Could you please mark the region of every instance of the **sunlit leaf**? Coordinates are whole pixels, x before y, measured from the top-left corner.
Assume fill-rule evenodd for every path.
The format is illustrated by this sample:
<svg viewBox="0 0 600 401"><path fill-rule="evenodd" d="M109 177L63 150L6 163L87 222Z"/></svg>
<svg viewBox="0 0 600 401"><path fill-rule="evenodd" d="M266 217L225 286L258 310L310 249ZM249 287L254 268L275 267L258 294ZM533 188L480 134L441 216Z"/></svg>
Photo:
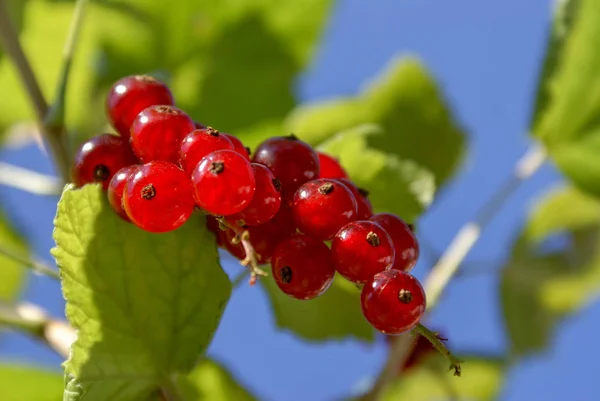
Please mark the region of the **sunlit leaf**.
<svg viewBox="0 0 600 401"><path fill-rule="evenodd" d="M197 215L176 231L162 234L149 233L122 221L111 209L100 186L88 186L77 190L68 188L63 194L58 206L54 234L57 247L52 250L60 269L68 319L79 334L65 365L66 375L65 400L128 401L147 397L168 381L173 374L188 372L211 341L231 291L231 284L219 264L214 238Z"/></svg>

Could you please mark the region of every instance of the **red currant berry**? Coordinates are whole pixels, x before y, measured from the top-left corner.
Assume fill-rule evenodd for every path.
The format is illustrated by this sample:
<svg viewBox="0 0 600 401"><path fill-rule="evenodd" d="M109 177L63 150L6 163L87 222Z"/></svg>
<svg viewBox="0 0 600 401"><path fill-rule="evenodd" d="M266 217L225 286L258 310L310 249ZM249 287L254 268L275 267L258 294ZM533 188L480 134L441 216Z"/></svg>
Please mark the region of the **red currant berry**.
<svg viewBox="0 0 600 401"><path fill-rule="evenodd" d="M256 191L249 205L243 210L232 217L236 220L242 220L244 225L255 226L266 223L274 217L280 209L281 203L281 185L279 181L268 168L263 165L255 163L251 163L256 182Z"/></svg>
<svg viewBox="0 0 600 401"><path fill-rule="evenodd" d="M301 232L323 241L332 239L341 228L350 222L356 220L357 210L356 199L350 190L342 183L333 179L317 179L303 184L297 191L294 197L292 208L295 224Z"/></svg>
<svg viewBox="0 0 600 401"><path fill-rule="evenodd" d="M273 137L262 142L257 148L254 155L254 161L268 167L280 181L282 185L282 194L284 198L289 199L293 197L296 190L303 184L319 177L319 159L317 153L313 150L311 146L292 135L286 137Z"/></svg>
<svg viewBox="0 0 600 401"><path fill-rule="evenodd" d="M128 178L137 171L138 165L131 165L118 170L109 183L107 191L107 194L109 202L114 211L124 220L130 222L130 220L125 211L123 205L123 195L125 186Z"/></svg>
<svg viewBox="0 0 600 401"><path fill-rule="evenodd" d="M249 205L254 195L256 188L256 182L250 162L243 156L232 150L219 150L204 157L193 171L192 175L196 204L211 214L227 216L235 214L241 211Z"/></svg>
<svg viewBox="0 0 600 401"><path fill-rule="evenodd" d="M322 242L309 236L301 234L297 234L280 242L275 249L271 259L272 273L277 285L283 292L292 297L303 300L312 299L324 293L332 283L335 272L331 259L331 253L328 247Z"/></svg>
<svg viewBox="0 0 600 401"><path fill-rule="evenodd" d="M151 106L138 114L131 127L130 136L131 147L140 160L146 163L152 161L167 161L176 164L179 158L179 152L183 138L194 130L194 124L190 117L183 111L173 106Z"/></svg>
<svg viewBox="0 0 600 401"><path fill-rule="evenodd" d="M226 133L222 133L222 135L226 136L231 142L233 145L233 149L237 152L244 156L249 160L250 160L250 148L244 146L244 145L240 139L233 135Z"/></svg>
<svg viewBox="0 0 600 401"><path fill-rule="evenodd" d="M179 154L179 161L182 168L191 176L193 170L203 157L215 151L228 149L233 150L233 145L229 139L224 135L220 134L217 130L210 128L194 130L185 137L182 142Z"/></svg>
<svg viewBox="0 0 600 401"><path fill-rule="evenodd" d="M184 224L193 212L194 206L193 190L189 177L178 167L171 163L163 161L155 161L139 166L137 171L127 179L123 196L123 204L128 217L139 227L147 231L159 233L174 230Z"/></svg>
<svg viewBox="0 0 600 401"><path fill-rule="evenodd" d="M261 229L266 230L270 232L275 236L279 236L279 238L285 238L297 232L296 226L294 221L293 216L292 210L290 206L282 204L278 212L272 219L267 222L255 227L260 227Z"/></svg>
<svg viewBox="0 0 600 401"><path fill-rule="evenodd" d="M174 100L172 94L168 87L163 83L149 76L140 75L125 77L117 81L112 87L108 93L106 101L106 111L109 121L119 134L126 138L130 136L130 128L133 122L139 113L148 107L156 105L174 105Z"/></svg>
<svg viewBox="0 0 600 401"><path fill-rule="evenodd" d="M420 252L419 244L410 227L398 216L388 213L380 213L372 216L370 220L375 222L382 226L388 233L392 239L395 250L395 260L392 268L408 272L416 265Z"/></svg>
<svg viewBox="0 0 600 401"><path fill-rule="evenodd" d="M76 186L80 187L89 183L102 183L104 189L106 190L110 181L115 173L122 168L138 162L131 150L126 139L112 134L102 134L91 138L80 146L75 158L75 162L72 172L72 179Z"/></svg>
<svg viewBox="0 0 600 401"><path fill-rule="evenodd" d="M426 309L426 295L419 281L410 274L400 270L390 269L376 274L363 288L361 295L362 312L365 317L374 328L385 334L400 334L412 329L418 324Z"/></svg>
<svg viewBox="0 0 600 401"><path fill-rule="evenodd" d="M337 159L327 154L321 152L317 152L319 160L320 166L320 173L319 178L346 178L349 176Z"/></svg>
<svg viewBox="0 0 600 401"><path fill-rule="evenodd" d="M356 221L348 224L338 231L332 242L331 249L334 266L337 272L350 281L358 284L362 284L372 279L375 274L391 267L394 260L394 249L392 241L389 235L379 224L369 221Z"/></svg>
<svg viewBox="0 0 600 401"><path fill-rule="evenodd" d="M351 190L355 197L357 201L358 210L357 219L360 220L366 220L370 218L373 214L373 208L368 196L369 195L368 191L362 188L357 187L350 179L346 178L340 178L339 181L343 183Z"/></svg>

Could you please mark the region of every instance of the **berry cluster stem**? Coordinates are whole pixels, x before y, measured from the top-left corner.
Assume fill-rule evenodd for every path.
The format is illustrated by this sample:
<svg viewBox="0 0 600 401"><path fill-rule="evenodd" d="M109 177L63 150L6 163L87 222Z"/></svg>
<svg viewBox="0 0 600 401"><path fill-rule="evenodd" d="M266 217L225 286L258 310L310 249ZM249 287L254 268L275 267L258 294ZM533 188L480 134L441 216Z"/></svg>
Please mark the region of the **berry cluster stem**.
<svg viewBox="0 0 600 401"><path fill-rule="evenodd" d="M437 334L433 332L423 325L419 324L414 329L415 333L424 337L430 342L435 349L449 360L450 364L450 369L454 371L454 376L461 376L461 368L460 361L449 351L445 345L440 339Z"/></svg>
<svg viewBox="0 0 600 401"><path fill-rule="evenodd" d="M511 175L498 189L477 214L475 218L464 225L458 232L446 250L433 267L424 283L428 301L428 312L435 307L443 291L457 271L464 259L480 237L481 233L509 198L520 186L524 181L533 176L544 163L546 159L546 154L543 148L536 144L530 148L522 158L518 160ZM410 333L405 333L394 340L390 348L386 362L370 391L363 396L362 401L379 401L390 383L397 377L397 372L406 360L414 345Z"/></svg>
<svg viewBox="0 0 600 401"><path fill-rule="evenodd" d="M17 31L11 19L6 0L0 0L0 44L15 64L18 72L33 105L40 131L46 139L56 166L63 180L69 182L71 161L64 123L64 105L66 89L72 57L82 18L84 7L88 0L77 0L74 17L73 17L69 36L65 50L65 58L57 91L57 100L50 108L31 65L20 44ZM36 140L39 146L43 148L43 139L36 131Z"/></svg>
<svg viewBox="0 0 600 401"><path fill-rule="evenodd" d="M258 276L269 276L266 272L258 266L258 259L255 251L250 241L250 233L242 228L229 223L223 218L219 218L219 223L228 228L233 230L236 234L236 238L242 246L246 255L246 256L240 263L240 264L249 268L250 272L250 277L249 284L254 285L258 279Z"/></svg>

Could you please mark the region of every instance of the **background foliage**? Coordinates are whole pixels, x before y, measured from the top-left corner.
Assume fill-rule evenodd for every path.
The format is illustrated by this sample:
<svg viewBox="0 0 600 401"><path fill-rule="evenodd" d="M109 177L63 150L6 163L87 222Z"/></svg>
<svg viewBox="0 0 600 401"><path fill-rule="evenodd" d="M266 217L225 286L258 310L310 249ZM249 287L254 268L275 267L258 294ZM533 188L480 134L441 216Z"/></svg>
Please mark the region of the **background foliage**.
<svg viewBox="0 0 600 401"><path fill-rule="evenodd" d="M105 93L115 80L127 74L147 73L165 80L172 86L178 105L200 121L236 135L252 147L267 136L291 133L338 157L357 183L369 189L376 210L394 212L417 224L462 165L469 143L465 129L435 76L416 55L397 54L359 92L301 105L294 90L298 76L312 61L335 4L334 0L220 0L177 1L178 7L159 0L111 1L91 1L80 37L67 95L67 121L72 149L89 136L109 129L102 112ZM158 385L177 385L188 400L259 400L219 362L195 357L209 345L232 288L218 263L216 250L199 222L192 222L157 243L155 237L129 227L107 212L95 186L78 191L66 189L57 208L54 255L61 270L68 320L81 332L66 366L66 376L5 362L0 368L0 393L9 401L58 400L65 382L67 400L155 400ZM436 357L407 375L390 389L387 399L434 400L455 395L468 399L491 400L498 396L508 367L529 355L546 351L558 323L594 300L600 287L600 258L597 251L600 228L600 199L599 132L600 3L593 0L562 0L555 10L529 131L567 178L568 182L542 197L517 235L501 275L500 302L510 349L502 357L466 352L466 378L450 382L439 375L440 365ZM374 342L377 336L360 315L357 288L337 280L325 296L309 303L284 297L267 279L255 291L265 290L277 326L304 341L321 344L342 341ZM62 61L61 53L73 12L73 1L9 0L11 17L21 31L21 41L47 98L52 99ZM15 125L34 120L34 114L11 61L0 52L0 89L5 96L0 96L0 132L14 132ZM16 302L27 274L18 263L0 255L0 307ZM29 248L5 210L0 210L0 246L25 256Z"/></svg>

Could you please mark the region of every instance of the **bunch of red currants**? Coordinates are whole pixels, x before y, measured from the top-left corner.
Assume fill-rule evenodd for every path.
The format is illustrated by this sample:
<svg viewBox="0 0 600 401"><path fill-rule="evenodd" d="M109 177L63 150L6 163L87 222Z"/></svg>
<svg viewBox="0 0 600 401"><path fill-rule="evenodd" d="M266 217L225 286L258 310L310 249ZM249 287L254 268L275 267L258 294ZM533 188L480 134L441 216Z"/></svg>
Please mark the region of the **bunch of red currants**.
<svg viewBox="0 0 600 401"><path fill-rule="evenodd" d="M266 139L252 153L234 136L200 124L174 105L172 93L165 84L149 76L128 76L116 82L108 94L106 102L107 117L119 135L101 134L83 143L77 153L72 175L75 184L100 183L107 192L110 205L121 218L149 232L159 233L174 230L186 222L196 208L207 213L207 226L215 235L218 244L240 260L252 256L257 264L271 263L273 277L281 291L295 298L308 301L322 294L330 287L336 272L350 281L363 286L361 299L364 316L377 329L388 334L400 334L415 327L426 309L426 298L422 286L409 272L418 261L419 247L411 227L397 216L387 213L373 214L367 191L356 186L336 159L313 148L293 135Z"/></svg>

